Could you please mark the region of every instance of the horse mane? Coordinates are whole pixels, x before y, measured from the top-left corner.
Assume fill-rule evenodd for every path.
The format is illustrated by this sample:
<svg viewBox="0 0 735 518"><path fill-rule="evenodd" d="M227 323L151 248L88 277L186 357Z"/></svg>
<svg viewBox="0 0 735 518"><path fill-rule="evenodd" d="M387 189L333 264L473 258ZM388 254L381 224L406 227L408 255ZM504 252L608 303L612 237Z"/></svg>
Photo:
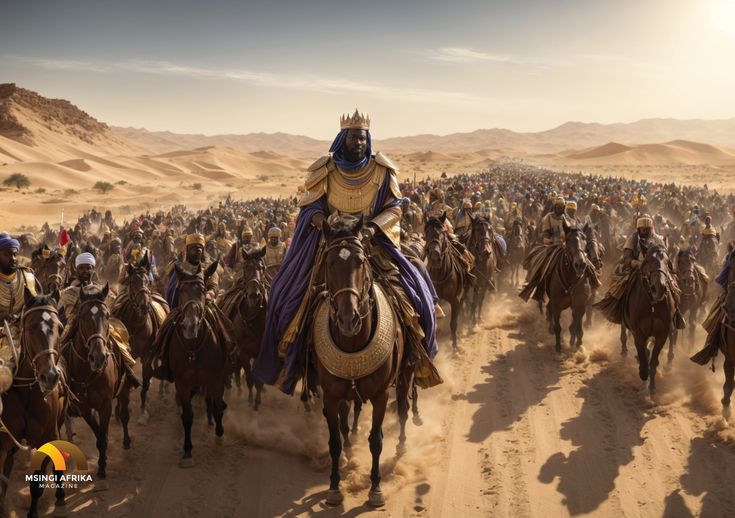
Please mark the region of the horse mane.
<svg viewBox="0 0 735 518"><path fill-rule="evenodd" d="M342 214L334 214L328 218L327 222L330 228L330 236L333 238L355 237L355 228L361 219L352 215Z"/></svg>
<svg viewBox="0 0 735 518"><path fill-rule="evenodd" d="M51 295L39 294L38 295L32 296L28 298L24 305L24 309L30 309L36 307L47 306L51 306L56 307L57 303Z"/></svg>
<svg viewBox="0 0 735 518"><path fill-rule="evenodd" d="M80 295L83 295L86 300L96 300L105 301L104 290L104 286L94 283L92 283L85 286L80 287Z"/></svg>

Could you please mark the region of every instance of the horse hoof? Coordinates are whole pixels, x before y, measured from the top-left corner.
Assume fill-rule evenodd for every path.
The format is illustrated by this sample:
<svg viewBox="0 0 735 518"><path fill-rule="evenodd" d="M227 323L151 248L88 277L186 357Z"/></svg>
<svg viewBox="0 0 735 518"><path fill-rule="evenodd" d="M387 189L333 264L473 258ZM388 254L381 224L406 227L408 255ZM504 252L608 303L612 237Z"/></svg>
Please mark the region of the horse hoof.
<svg viewBox="0 0 735 518"><path fill-rule="evenodd" d="M368 501L369 505L376 507L381 507L385 505L385 499L381 490L369 490Z"/></svg>
<svg viewBox="0 0 735 518"><path fill-rule="evenodd" d="M194 467L194 461L192 457L187 457L189 458L182 458L179 462L179 466L182 468L190 468Z"/></svg>
<svg viewBox="0 0 735 518"><path fill-rule="evenodd" d="M107 481L103 479L99 479L94 482L94 490L95 492L99 492L108 491L109 489L109 485Z"/></svg>
<svg viewBox="0 0 735 518"><path fill-rule="evenodd" d="M62 517L66 517L68 514L68 512L65 504L56 504L54 508L53 516L61 518Z"/></svg>
<svg viewBox="0 0 735 518"><path fill-rule="evenodd" d="M403 455L407 452L407 448L404 442L399 442L396 447L396 456L398 456L399 457Z"/></svg>
<svg viewBox="0 0 735 518"><path fill-rule="evenodd" d="M728 421L731 416L731 408L728 404L727 406L723 405L722 414L722 416Z"/></svg>
<svg viewBox="0 0 735 518"><path fill-rule="evenodd" d="M421 426L423 425L423 421L421 417L418 415L414 415L412 419L413 424L417 426Z"/></svg>
<svg viewBox="0 0 735 518"><path fill-rule="evenodd" d="M215 443L216 445L220 445L224 444L224 440L223 436L217 435L215 437Z"/></svg>
<svg viewBox="0 0 735 518"><path fill-rule="evenodd" d="M344 497L339 489L331 489L327 491L326 503L331 506L336 506L340 505L343 501Z"/></svg>
<svg viewBox="0 0 735 518"><path fill-rule="evenodd" d="M131 447L131 440L129 439L123 441L123 449L125 450L129 450Z"/></svg>

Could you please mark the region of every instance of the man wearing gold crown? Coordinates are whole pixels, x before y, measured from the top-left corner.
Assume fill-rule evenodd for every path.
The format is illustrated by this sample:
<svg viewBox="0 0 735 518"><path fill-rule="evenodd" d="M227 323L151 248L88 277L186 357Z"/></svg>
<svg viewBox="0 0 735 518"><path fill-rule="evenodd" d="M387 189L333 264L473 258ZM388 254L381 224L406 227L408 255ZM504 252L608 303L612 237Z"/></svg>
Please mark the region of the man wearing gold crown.
<svg viewBox="0 0 735 518"><path fill-rule="evenodd" d="M401 195L397 178L397 167L382 153L373 154L371 146L370 120L356 111L353 115L341 117L341 129L331 146L329 154L322 157L308 168L304 191L299 200L300 211L291 244L279 272L273 280L265 331L260 353L254 368L254 374L265 383L276 384L286 393L292 394L296 383L304 374L301 358L306 339L306 322L311 319L311 299L313 295L310 284L320 245L322 224L329 215L339 212L366 217L362 235L371 256L388 270L386 277L394 277L388 288L400 299L399 318L406 326L408 359L414 366L417 385L429 386L442 382L430 361L437 352L434 309L436 295L423 272L400 252Z"/></svg>

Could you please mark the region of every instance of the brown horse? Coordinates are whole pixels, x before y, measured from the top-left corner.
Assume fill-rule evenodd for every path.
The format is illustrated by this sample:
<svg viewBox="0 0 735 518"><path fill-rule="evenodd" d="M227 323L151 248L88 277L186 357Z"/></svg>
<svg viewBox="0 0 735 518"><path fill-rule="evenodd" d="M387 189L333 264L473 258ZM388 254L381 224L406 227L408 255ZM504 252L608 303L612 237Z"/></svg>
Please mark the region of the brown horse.
<svg viewBox="0 0 735 518"><path fill-rule="evenodd" d="M725 360L723 366L725 377L725 382L723 386L723 397L721 401L723 407L722 411L724 418L729 418L731 414L730 404L733 391L735 387L735 261L730 258L727 274L727 286L723 305L724 313L724 317L719 331L721 343L720 348L724 355ZM733 251L730 249L729 254Z"/></svg>
<svg viewBox="0 0 735 518"><path fill-rule="evenodd" d="M474 284L471 308L471 316L473 325L477 325L480 318L485 298L488 290L496 290L495 273L498 262L498 258L495 252L495 236L494 231L488 219L482 216L471 216L470 231L467 245L474 258L472 273L476 279Z"/></svg>
<svg viewBox="0 0 735 518"><path fill-rule="evenodd" d="M523 223L520 219L516 219L513 223L508 243L508 253L510 284L513 286L519 286L521 282L521 272L523 260L526 254L526 248L527 242Z"/></svg>
<svg viewBox="0 0 735 518"><path fill-rule="evenodd" d="M563 226L565 234L565 243L556 266L551 272L546 291L549 298L547 309L547 316L550 331L554 333L556 341L555 345L557 354L561 354L561 332L560 317L563 310L572 309L572 321L569 329L571 346L581 348L584 333L582 323L592 290L589 280L588 270L591 266L586 254L587 245L584 230L576 227L569 227L564 221Z"/></svg>
<svg viewBox="0 0 735 518"><path fill-rule="evenodd" d="M441 217L427 217L424 222L425 242L426 242L425 251L427 259L427 269L434 285L439 298L448 301L451 307L451 315L450 326L453 352L457 352L457 333L458 321L462 306L469 292L468 273L461 263L459 257L459 252L451 242L445 226L446 216L444 212Z"/></svg>
<svg viewBox="0 0 735 518"><path fill-rule="evenodd" d="M67 279L67 265L64 256L60 255L59 250L51 250L45 244L33 252L31 260L31 266L37 279L39 280L43 292L48 293L52 293L56 290L60 290L65 287ZM44 253L49 257L44 257Z"/></svg>
<svg viewBox="0 0 735 518"><path fill-rule="evenodd" d="M263 260L265 253L265 247L248 253L244 248L242 252L243 262L243 276L237 281L233 287L224 294L218 303L224 314L232 321L237 345L237 352L239 363L237 376L240 367L244 368L248 392L248 401L254 404L254 409L258 411L261 401L261 392L264 384L252 375L251 364L257 357L259 353L261 340L264 332L269 288L265 275L265 265ZM257 391L253 400L253 385Z"/></svg>
<svg viewBox="0 0 735 518"><path fill-rule="evenodd" d="M638 358L640 379L648 381L649 392L652 396L655 392L655 378L659 355L670 334L674 316L673 295L670 290L670 282L669 259L663 246L653 246L648 249L642 267L634 272L626 298L623 327L630 330L634 338ZM653 348L649 355L648 343L653 338Z"/></svg>
<svg viewBox="0 0 735 518"><path fill-rule="evenodd" d="M168 317L174 319L167 350L170 371L176 388L176 399L182 410L182 422L185 434L184 443L184 452L180 463L180 467L192 467L194 463L192 453L191 429L193 421L192 397L199 391L203 389L207 406L208 419L214 417L216 437L221 438L224 433L222 419L226 405L223 399L225 387L226 364L227 360L225 346L217 323L213 321L206 297L206 281L217 269L218 263L213 261L203 273L200 265L195 273L190 274L181 269L179 265L175 265L177 280L177 304Z"/></svg>
<svg viewBox="0 0 735 518"><path fill-rule="evenodd" d="M359 236L364 220L348 216L332 216L329 221L325 221L322 229L325 245L323 256L326 292L316 311L312 337L314 343L318 378L323 391L324 413L329 429L329 450L332 462L329 489L326 500L329 505L339 505L343 499L339 486L340 479L339 462L342 446L340 432L348 445L349 424L347 420L349 411L349 401L362 402L370 401L373 406L372 424L369 439L372 462L370 480L369 503L374 506L384 505L384 498L380 488L380 457L382 450L382 425L388 401L388 390L392 383L396 383L398 412L400 424L398 452L405 451L405 425L408 414L408 393L412 380L412 372L406 365L403 349L403 336L395 314L378 284L374 283L367 253Z"/></svg>
<svg viewBox="0 0 735 518"><path fill-rule="evenodd" d="M3 430L0 434L0 463L3 467L3 475L1 483L0 512L4 517L7 512L4 503L13 466L14 454L19 449L30 449L18 442L25 439L30 447L37 448L50 441L59 439L59 431L64 419L66 396L61 395L61 372L56 363L59 356L60 337L63 329L57 310L58 292L50 296L34 296L26 289L24 294L25 302L20 325L21 329L17 367L12 387L3 395L0 410ZM27 516L38 517L38 502L44 490L44 483L30 481L31 506ZM65 510L65 493L60 483L55 493L55 507L58 512ZM48 458L41 469L33 474L40 475L46 470ZM63 475L62 471L53 471L57 477Z"/></svg>
<svg viewBox="0 0 735 518"><path fill-rule="evenodd" d="M151 291L150 286L150 265L147 251L138 266L127 264L123 289L112 306L112 315L123 323L128 331L130 338L131 352L134 358L140 358L142 369L141 409L143 413L141 417L142 422L147 422L146 400L152 377L152 365L153 345L158 331L165 317L169 312L169 307L163 298ZM158 308L154 307L154 297L155 303Z"/></svg>
<svg viewBox="0 0 735 518"><path fill-rule="evenodd" d="M700 271L697 262L695 251L691 249L679 250L675 258L674 269L678 285L681 290L681 295L679 308L686 321L689 328L689 342L693 343L699 312L704 305L707 292L707 286L704 277ZM678 330L674 325L669 338L669 348L668 359L670 364L674 356L673 349L677 345Z"/></svg>
<svg viewBox="0 0 735 518"><path fill-rule="evenodd" d="M110 332L111 324L111 316L105 300L109 292L109 285L102 287L93 284L81 288L74 316L65 335L70 341L63 344L63 355L68 367L69 382L76 399L69 407L69 415L73 417L82 417L92 430L96 438L96 444L99 454L97 475L101 480L106 478L108 435L109 424L112 413L113 400L118 400L115 412L123 427L123 449L129 449L131 441L128 430L129 414L129 395L132 387L137 386L137 382L128 376L121 353L113 342Z"/></svg>

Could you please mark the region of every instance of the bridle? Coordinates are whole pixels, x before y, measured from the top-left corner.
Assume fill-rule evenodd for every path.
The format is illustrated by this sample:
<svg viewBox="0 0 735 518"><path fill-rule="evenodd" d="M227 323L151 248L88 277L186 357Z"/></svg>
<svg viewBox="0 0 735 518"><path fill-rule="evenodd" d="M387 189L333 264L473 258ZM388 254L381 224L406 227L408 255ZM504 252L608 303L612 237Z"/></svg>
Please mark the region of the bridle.
<svg viewBox="0 0 735 518"><path fill-rule="evenodd" d="M361 265L363 273L363 283L361 292L352 286L339 289L333 292L330 288L328 281L329 277L325 275L325 284L326 294L330 307L330 318L336 317L337 309L336 297L343 293L354 294L358 299L358 308L367 301L365 314L358 314L361 322L370 314L372 303L371 286L372 288L372 277L368 259L361 241L358 237L354 236L344 237L338 238L333 242L328 244L323 253L325 257L334 250L339 249L345 249L358 255L361 259Z"/></svg>
<svg viewBox="0 0 735 518"><path fill-rule="evenodd" d="M654 254L661 253L665 255L665 253L659 246L648 250L640 271L643 282L651 307L652 313L654 310L654 305L661 302L665 297L668 290L668 286L664 285L664 293L661 298L657 298L653 295L652 290L651 276L654 274L659 273L666 277L670 274L668 271L660 266L644 271L644 269L649 262L650 258L654 257ZM661 261L661 264L665 264L665 261Z"/></svg>
<svg viewBox="0 0 735 518"><path fill-rule="evenodd" d="M21 333L20 337L21 353L20 359L16 363L16 374L24 360L28 361L32 368L34 376L32 378L26 377L14 376L13 386L20 388L28 388L39 382L39 377L38 368L36 363L38 359L48 355L53 357L54 366L56 366L60 352L52 346L41 350L30 358L27 344L25 326L25 321L28 315L35 312L43 311L51 314L55 324L61 325L57 308L51 305L41 305L29 309L23 312L21 319ZM17 352L13 346L13 352L15 356Z"/></svg>
<svg viewBox="0 0 735 518"><path fill-rule="evenodd" d="M107 347L109 339L109 324L102 326L105 332L97 332L85 337L81 325L81 320L78 320L78 326L79 336L82 340L83 347L85 351L91 350L91 344L96 340L100 341L105 354L105 360L99 368L93 371L93 374L101 372L104 368L111 354ZM81 315L83 310L86 306L96 304L106 321L109 322L110 314L108 309L104 301L98 300L93 298L82 302L77 310L77 315ZM71 346L72 351L77 358L84 362L89 362L87 358L78 352L75 345L77 343L73 340Z"/></svg>
<svg viewBox="0 0 735 518"><path fill-rule="evenodd" d="M146 270L139 267L134 270L128 279L128 286L132 289L132 277L135 275L141 277L144 286L134 292L131 289L129 297L133 308L136 312L140 310L141 306L138 301L140 295L145 295L146 304L141 308L148 310L148 301L150 301L151 293L149 286L149 282Z"/></svg>
<svg viewBox="0 0 735 518"><path fill-rule="evenodd" d="M562 253L562 261L564 268L556 268L559 280L565 294L570 294L585 276L586 272L586 268L580 275L576 270L574 266L572 257L573 249L566 244L574 233L579 241L581 241L577 251L581 252L583 258L588 265L589 261L586 255L586 238L580 230L575 230L566 233L564 249ZM566 282L562 274L563 269L565 271L572 270L574 277L572 282Z"/></svg>

